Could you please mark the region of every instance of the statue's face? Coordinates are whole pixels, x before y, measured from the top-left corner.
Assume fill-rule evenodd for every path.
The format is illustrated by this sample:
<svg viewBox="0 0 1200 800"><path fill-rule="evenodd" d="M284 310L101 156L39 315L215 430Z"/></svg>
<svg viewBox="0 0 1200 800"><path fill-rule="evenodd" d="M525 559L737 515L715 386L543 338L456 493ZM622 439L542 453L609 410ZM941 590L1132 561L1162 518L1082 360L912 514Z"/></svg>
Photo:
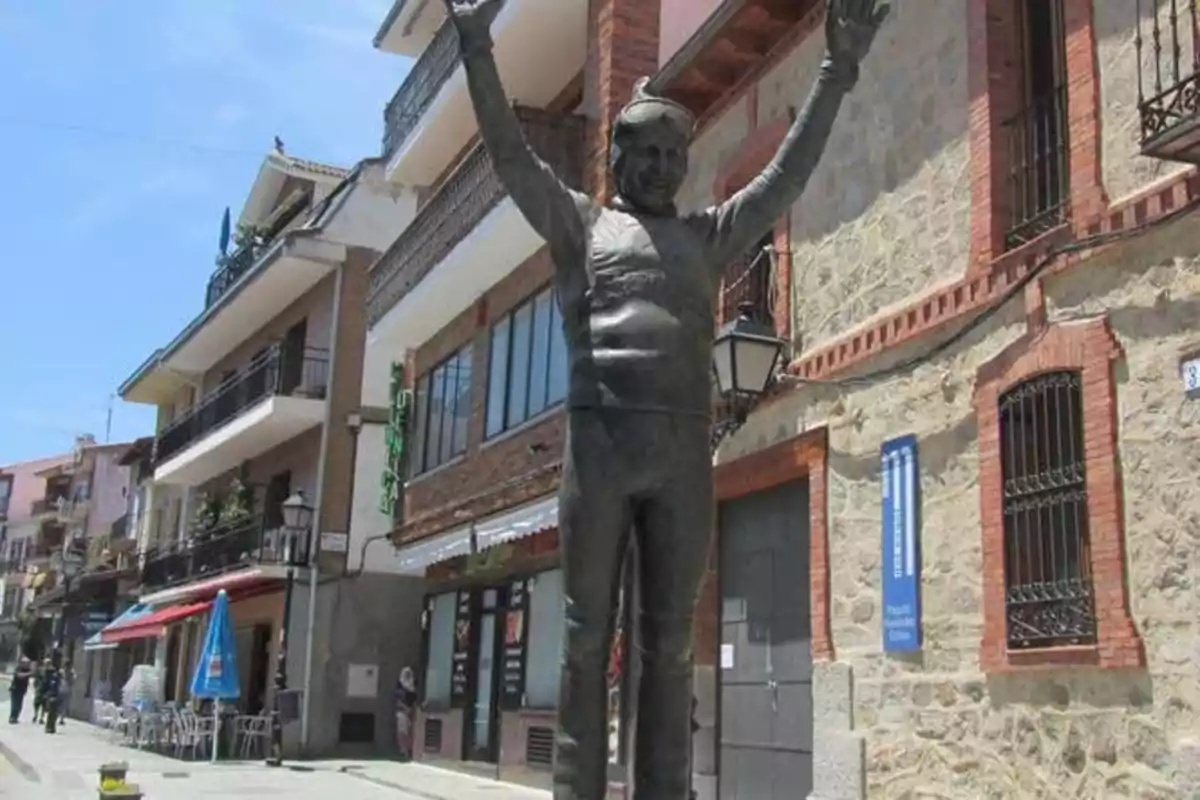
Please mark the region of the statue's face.
<svg viewBox="0 0 1200 800"><path fill-rule="evenodd" d="M667 122L643 125L624 133L618 144L620 153L615 165L617 188L623 198L638 208L652 213L669 211L686 176L688 168L688 139Z"/></svg>

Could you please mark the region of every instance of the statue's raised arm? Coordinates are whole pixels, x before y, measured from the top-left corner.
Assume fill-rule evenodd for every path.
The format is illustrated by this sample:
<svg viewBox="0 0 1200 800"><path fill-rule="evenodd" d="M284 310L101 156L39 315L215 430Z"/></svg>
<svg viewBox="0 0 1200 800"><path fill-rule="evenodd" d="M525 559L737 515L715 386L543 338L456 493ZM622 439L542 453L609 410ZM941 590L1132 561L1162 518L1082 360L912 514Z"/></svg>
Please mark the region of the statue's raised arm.
<svg viewBox="0 0 1200 800"><path fill-rule="evenodd" d="M868 51L889 10L887 5L877 7L877 0L827 0L825 29L828 49L818 80L803 109L792 124L775 156L762 172L725 202L709 210L715 251L713 263L719 268L754 244L786 213L802 194L825 148L843 99L857 81L860 62Z"/></svg>
<svg viewBox="0 0 1200 800"><path fill-rule="evenodd" d="M491 25L505 0L445 0L448 15L457 32L468 85L483 141L499 177L515 204L531 225L550 245L552 254L563 255L572 247L582 245L584 229L581 213L588 198L570 190L544 161L535 154L526 142L516 115L504 91L492 52Z"/></svg>

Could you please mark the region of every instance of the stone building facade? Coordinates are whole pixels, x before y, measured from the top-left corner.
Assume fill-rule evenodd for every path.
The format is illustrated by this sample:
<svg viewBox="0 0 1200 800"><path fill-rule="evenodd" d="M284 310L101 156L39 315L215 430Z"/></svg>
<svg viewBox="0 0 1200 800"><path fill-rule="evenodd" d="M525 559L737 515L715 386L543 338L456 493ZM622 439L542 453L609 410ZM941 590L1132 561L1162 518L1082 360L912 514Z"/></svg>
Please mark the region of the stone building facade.
<svg viewBox="0 0 1200 800"><path fill-rule="evenodd" d="M896 3L805 194L777 233L775 280L791 311L777 327L791 339L796 384L769 397L718 453L718 496L724 502L802 477L808 480L809 537L814 798L1190 797L1199 790L1196 658L1200 634L1194 558L1196 529L1192 487L1200 468L1193 445L1200 407L1185 397L1180 364L1196 353L1200 273L1196 218L1183 216L1200 192L1195 170L1140 155L1136 31L1152 17L1116 0L1064 0L1061 20L1067 156L1062 216L1024 242L1005 241L1015 217L1005 122L1020 107L1011 53L1019 32L1016 2L932 0L919 8ZM1011 649L1006 638L1006 538L1000 404L1007 391L1055 370L1073 372L1081 383L1088 555L1096 637L1085 645ZM753 172L815 79L824 42L815 13L807 34L766 60L706 112L682 206L692 208L722 199L732 176ZM919 453L921 649L900 655L883 652L880 446L901 434L915 435ZM721 616L718 546L697 618L697 659L728 673ZM723 797L745 793L727 783L718 732L712 754ZM1161 3L1161 30L1169 30L1169 3ZM1089 246L1056 256L1080 239ZM719 678L708 689L717 707Z"/></svg>
<svg viewBox="0 0 1200 800"><path fill-rule="evenodd" d="M1190 209L1200 196L1196 170L1142 154L1140 66L1151 66L1151 48L1136 47L1137 30L1171 30L1171 0L1056 0L1049 18L1020 0L928 0L894 6L804 195L764 242L771 257L758 305L787 343L790 374L717 451L718 528L695 620L697 701L693 783L699 798L796 797L798 784L815 800L882 798L1190 797L1200 789L1199 592L1193 579L1196 530L1194 442L1200 407L1185 397L1180 366L1199 352L1200 250ZM601 197L612 193L607 148L611 120L641 75L697 113L700 125L679 207L687 211L726 199L766 165L815 81L824 46L822 2L711 3L704 15L669 0L590 0L584 74L561 94L559 108L587 118L583 183ZM474 345L467 444L461 457L408 483L394 539L402 552L552 495L557 479L563 420L555 410L486 443L487 332L494 321L551 277L545 252L532 256L407 354L407 374L419 376L467 341ZM1052 421L1079 437L1074 469L1075 555L1042 566L1070 571L1088 605L1086 626L1067 641L1015 637L1011 599L1015 529L1005 523L1006 456L1014 390L1033 391L1044 377L1072 398ZM920 648L902 655L883 651L882 444L905 434L917 442ZM772 583L779 568L789 585L754 622L792 626L793 687L747 677L741 665L763 654L739 639L739 580ZM500 559L459 554L427 569L436 591L461 591L557 566L552 524ZM529 779L529 729L551 726L553 709L511 711L496 757L505 776ZM1056 125L1049 157L1039 160L1012 139L1035 119ZM426 708L417 735L435 718L438 742L461 740L465 711ZM773 566L738 574L736 561L756 558L747 537L774 525ZM746 264L725 273L720 314L728 320ZM768 733L746 729L737 707L759 709L779 727ZM1019 88L1035 84L1053 98L1049 117ZM1026 58L1039 46L1050 66Z"/></svg>

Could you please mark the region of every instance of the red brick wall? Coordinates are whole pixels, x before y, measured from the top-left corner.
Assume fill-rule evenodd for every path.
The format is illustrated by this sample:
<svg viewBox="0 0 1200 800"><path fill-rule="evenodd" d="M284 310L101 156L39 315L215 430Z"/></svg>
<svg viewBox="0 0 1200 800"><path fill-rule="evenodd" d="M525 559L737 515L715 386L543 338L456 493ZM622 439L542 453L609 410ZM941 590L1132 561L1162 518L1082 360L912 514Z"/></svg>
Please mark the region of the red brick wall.
<svg viewBox="0 0 1200 800"><path fill-rule="evenodd" d="M974 401L979 431L980 492L982 529L984 630L979 657L983 671L993 672L1048 665L1081 664L1118 668L1143 666L1144 650L1129 613L1124 570L1125 562L1121 485L1117 459L1116 389L1111 364L1123 354L1105 318L1055 325L1022 338L978 370ZM1099 638L1096 646L1052 648L1011 653L1007 648L1005 604L1004 539L998 398L1008 387L1040 373L1060 369L1082 370L1085 462L1091 564Z"/></svg>
<svg viewBox="0 0 1200 800"><path fill-rule="evenodd" d="M971 269L986 271L994 259L1004 253L1003 236L1012 214L1008 180L1011 166L1009 144L1001 129L1002 123L1020 110L1022 72L1019 61L1020 37L1017 0L982 0L970 3L968 30L968 74L970 98L969 134L971 147L972 210L971 223ZM1092 0L1064 0L1068 97L1070 196L1069 214L1075 219L1085 219L1099 212L1107 202L1101 181L1099 127L1100 123L1099 84Z"/></svg>
<svg viewBox="0 0 1200 800"><path fill-rule="evenodd" d="M587 155L585 177L588 190L603 200L609 200L615 191L609 171L609 144L613 119L631 96L633 85L640 77L653 75L657 71L660 23L660 0L589 0L589 46L585 76L584 105L591 119L586 138Z"/></svg>

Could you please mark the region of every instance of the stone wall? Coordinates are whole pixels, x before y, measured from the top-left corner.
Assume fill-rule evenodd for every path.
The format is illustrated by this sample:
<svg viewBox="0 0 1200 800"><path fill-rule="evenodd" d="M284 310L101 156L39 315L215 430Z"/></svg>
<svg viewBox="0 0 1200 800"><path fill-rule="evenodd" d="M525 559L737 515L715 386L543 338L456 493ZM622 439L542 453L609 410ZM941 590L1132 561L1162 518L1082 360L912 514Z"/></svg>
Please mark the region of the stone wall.
<svg viewBox="0 0 1200 800"><path fill-rule="evenodd" d="M976 369L1025 332L1023 309L1017 302L943 356L904 374L856 388L815 387L791 393L757 413L725 447L722 462L821 425L829 425L828 484L832 625L837 662L853 676L852 735L842 737L843 758L865 743L866 794L870 798L1183 798L1200 789L1200 686L1194 665L1200 657L1200 591L1194 578L1200 525L1200 496L1193 490L1200 466L1194 443L1200 427L1200 401L1184 400L1179 372L1180 355L1200 348L1200 273L1199 222L1185 221L1112 250L1046 282L1046 304L1051 324L1106 312L1126 356L1115 365L1129 586L1133 616L1146 648L1147 669L1117 672L1080 668L985 676L978 667L982 626L979 456L972 396ZM881 653L878 452L882 441L915 432L920 442L924 650L913 659L886 657ZM823 712L838 726L830 695L835 687L815 682L818 731L823 729ZM930 346L926 339L886 358L908 358ZM839 757L818 740L818 763Z"/></svg>
<svg viewBox="0 0 1200 800"><path fill-rule="evenodd" d="M864 66L862 78L843 106L829 144L803 195L791 212L793 330L799 350L845 330L882 309L910 297L916 287L925 288L962 275L967 263L970 197L968 176L966 54L966 9L962 0L929 0L919 8L894 8L886 28ZM755 104L743 100L734 105L699 138L691 153L691 174L680 196L680 208L696 209L714 201L714 186L725 165L739 155L753 115L759 129L802 108L813 85L825 46L821 29L803 41L757 84Z"/></svg>

